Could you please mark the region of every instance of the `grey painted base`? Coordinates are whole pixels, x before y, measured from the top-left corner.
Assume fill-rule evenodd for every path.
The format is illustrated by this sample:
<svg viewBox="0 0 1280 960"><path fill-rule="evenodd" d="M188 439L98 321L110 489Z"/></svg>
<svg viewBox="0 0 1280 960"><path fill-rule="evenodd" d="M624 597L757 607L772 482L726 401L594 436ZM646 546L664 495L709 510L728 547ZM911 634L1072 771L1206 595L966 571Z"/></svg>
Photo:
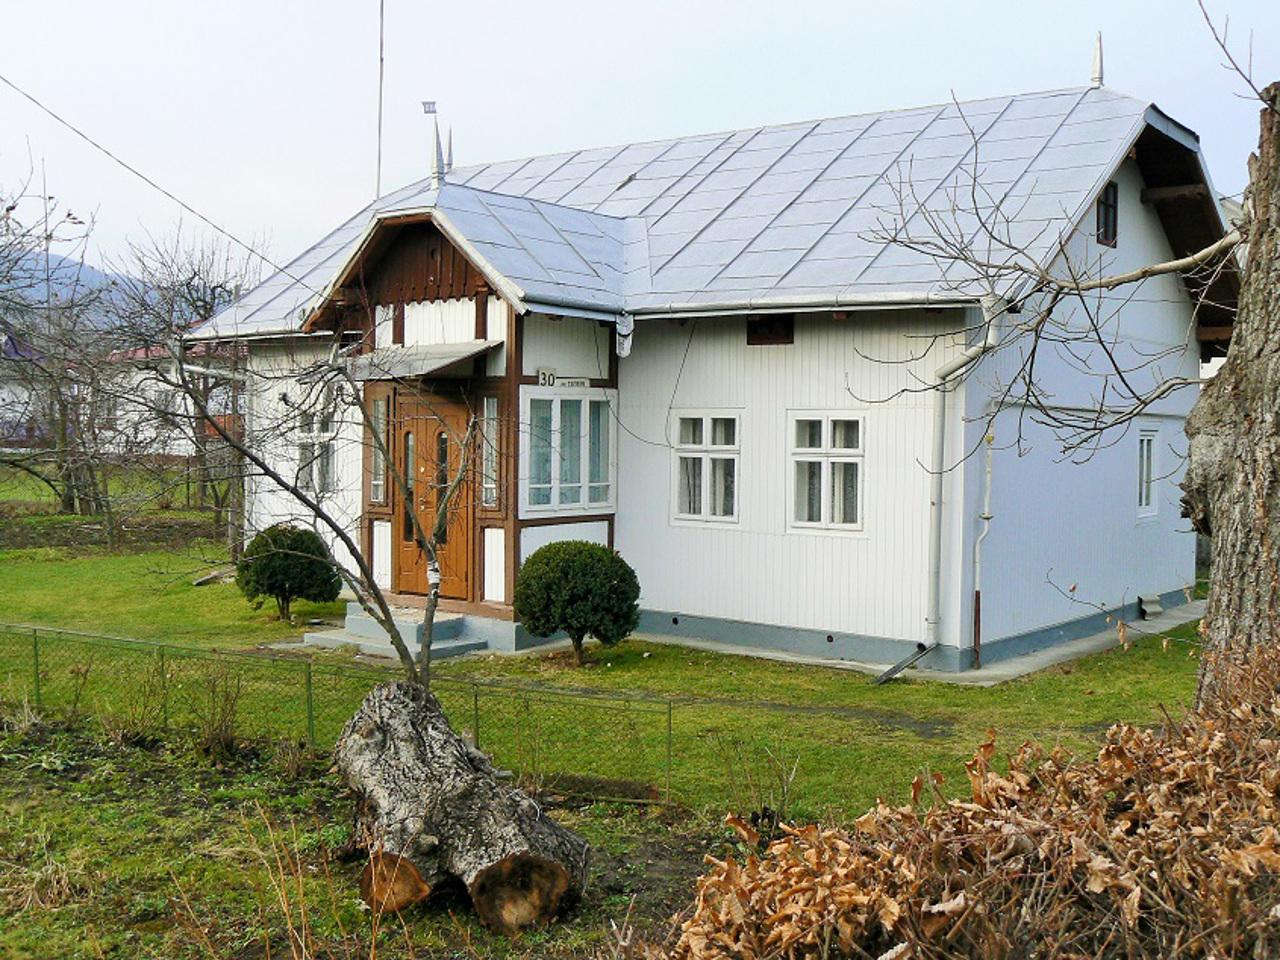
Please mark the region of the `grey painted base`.
<svg viewBox="0 0 1280 960"><path fill-rule="evenodd" d="M1097 611L1081 618L1048 626L1016 636L1004 638L981 646L981 657L984 664L991 663L1043 649L1065 642L1100 633L1114 627L1121 621L1135 623L1139 621L1139 607L1136 597L1133 602L1103 611ZM1175 590L1160 594L1161 605L1167 610L1188 602L1187 591ZM971 669L972 650L955 651L965 663L954 669Z"/></svg>
<svg viewBox="0 0 1280 960"><path fill-rule="evenodd" d="M716 641L737 646L758 648L810 657L853 661L874 664L893 664L917 650L916 642L854 634L782 627L772 625L682 614L668 611L642 610L636 635L650 634ZM1139 605L1135 602L983 644L981 652L984 664L1018 656L1104 631L1120 620L1137 622ZM948 672L972 670L972 649L940 645L917 664L920 668ZM1187 595L1182 589L1161 594L1162 605L1167 609L1187 602Z"/></svg>
<svg viewBox="0 0 1280 960"><path fill-rule="evenodd" d="M749 622L689 615L665 611L641 610L640 623L635 633L639 635L646 633L717 641L738 646L761 648L809 657L847 660L871 663L895 663L916 650L915 642L845 633L832 633ZM928 666L933 667L936 651L926 658Z"/></svg>

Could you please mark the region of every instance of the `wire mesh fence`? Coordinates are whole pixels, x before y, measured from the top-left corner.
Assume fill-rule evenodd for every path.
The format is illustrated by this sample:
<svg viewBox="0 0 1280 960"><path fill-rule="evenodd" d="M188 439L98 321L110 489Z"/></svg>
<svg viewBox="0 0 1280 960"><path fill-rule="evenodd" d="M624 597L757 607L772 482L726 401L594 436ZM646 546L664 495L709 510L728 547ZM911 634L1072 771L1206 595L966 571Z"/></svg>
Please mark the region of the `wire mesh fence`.
<svg viewBox="0 0 1280 960"><path fill-rule="evenodd" d="M94 717L114 733L148 737L171 731L190 731L205 745L251 738L287 739L331 750L345 723L371 688L392 676L385 668L319 663L303 658L210 650L0 622L0 699L31 704L39 713ZM562 793L606 799L671 802L672 702L642 695L552 690L487 681L436 678L431 685L452 725L536 793Z"/></svg>

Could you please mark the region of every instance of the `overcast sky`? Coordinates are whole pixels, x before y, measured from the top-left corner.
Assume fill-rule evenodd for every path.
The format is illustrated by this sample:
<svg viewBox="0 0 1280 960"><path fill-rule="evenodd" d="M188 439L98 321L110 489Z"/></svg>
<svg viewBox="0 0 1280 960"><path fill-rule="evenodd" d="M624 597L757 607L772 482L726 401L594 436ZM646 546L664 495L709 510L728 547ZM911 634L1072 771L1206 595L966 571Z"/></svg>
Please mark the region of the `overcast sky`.
<svg viewBox="0 0 1280 960"><path fill-rule="evenodd" d="M438 100L442 125L452 126L458 166L573 149L943 102L1088 84L1096 30L1104 32L1107 86L1152 102L1200 134L1217 189L1229 194L1244 188L1246 155L1257 145L1257 111L1240 80L1227 72L1194 0L863 2L655 0L639 3L386 0L383 189L425 177L431 140L420 100ZM210 2L118 0L0 0L1 74L232 234L264 246L278 263L289 260L373 198L376 156L378 0L221 0ZM127 240L170 234L183 214L172 202L56 124L0 83L0 193L11 193L33 168L62 205L97 222L89 260L99 264L121 255ZM1230 15L1232 45L1252 57L1259 83L1280 79L1280 22L1274 0L1207 0L1216 23Z"/></svg>

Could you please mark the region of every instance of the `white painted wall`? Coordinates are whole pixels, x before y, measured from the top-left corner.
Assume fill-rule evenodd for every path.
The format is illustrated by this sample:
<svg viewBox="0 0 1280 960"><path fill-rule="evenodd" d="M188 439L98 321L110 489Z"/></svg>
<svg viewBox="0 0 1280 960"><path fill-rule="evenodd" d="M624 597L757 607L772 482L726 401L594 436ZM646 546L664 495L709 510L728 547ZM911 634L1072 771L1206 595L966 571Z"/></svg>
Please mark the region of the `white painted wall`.
<svg viewBox="0 0 1280 960"><path fill-rule="evenodd" d="M248 445L261 452L268 463L291 480L296 476L299 454L297 439L298 409L314 397L315 388L299 380L299 375L328 353L328 343L304 342L249 342L248 382L246 389L246 424ZM335 444L335 489L320 495L320 503L358 545L361 504L362 430L358 412L340 401ZM355 570L355 561L337 538L290 494L266 477L252 474L246 484L246 504L247 538L275 523L288 522L316 529L329 545L340 563Z"/></svg>
<svg viewBox="0 0 1280 960"><path fill-rule="evenodd" d="M794 345L748 347L742 318L718 318L677 324L656 320L640 323L631 356L620 361L619 500L615 545L640 576L643 608L776 625L917 641L924 637L929 489L928 463L933 393L902 391L928 381L933 370L956 352L955 338L931 339L934 334L962 326L960 312L887 311L849 314L849 319L797 316ZM844 410L865 419L865 522L858 532L801 531L788 528L791 411ZM693 523L671 520L673 439L667 427L679 411L739 410L742 427L738 481L739 515L736 523ZM955 498L961 475L947 477L948 495Z"/></svg>
<svg viewBox="0 0 1280 960"><path fill-rule="evenodd" d="M608 546L608 524L605 520L579 523L550 524L523 528L520 533L520 554L522 563L538 549L550 543L574 540L580 540Z"/></svg>
<svg viewBox="0 0 1280 960"><path fill-rule="evenodd" d="M378 587L384 590L390 590L392 577L392 550L391 523L387 521L373 521L372 526L372 555L374 578Z"/></svg>
<svg viewBox="0 0 1280 960"><path fill-rule="evenodd" d="M483 530L483 555L484 559L482 589L482 597L487 602L502 603L506 602L506 546L505 529L490 527Z"/></svg>
<svg viewBox="0 0 1280 960"><path fill-rule="evenodd" d="M475 305L472 297L442 301L421 301L409 303L405 305L404 337L406 345L429 345L465 342L475 338Z"/></svg>
<svg viewBox="0 0 1280 960"><path fill-rule="evenodd" d="M534 376L541 367L553 369L558 379L571 378L606 378L608 374L612 328L601 327L596 321L569 317L553 319L539 313L525 316L522 347L523 353L523 375Z"/></svg>
<svg viewBox="0 0 1280 960"><path fill-rule="evenodd" d="M1163 399L1127 430L1106 435L1095 452L1064 460L1061 442L1017 407L1001 412L995 422L992 468L992 524L982 547L982 635L984 643L1036 630L1134 600L1138 594L1173 591L1194 580L1194 536L1179 515L1178 481L1183 473L1186 444L1181 425L1198 392L1190 387ZM1120 363L1147 366L1129 375L1142 390L1173 376L1198 376L1198 348L1194 338L1192 309L1178 277L1164 275L1093 300L1095 313L1110 318L1108 330L1118 335ZM1135 164L1127 161L1115 177L1120 189L1119 238L1115 249L1096 244L1092 206L1068 248L1074 268L1095 276L1122 273L1173 256L1153 207L1140 203L1141 176ZM1077 346L1073 357L1063 349L1044 349L1037 360L1038 382L1051 393L1053 404L1096 408L1102 382L1075 369L1083 362L1102 368L1101 348ZM1021 350L1010 350L982 366L969 388L967 446L981 446L988 400L1022 360ZM967 498L963 595L958 614L964 625L965 647L971 642L972 545L979 531L984 464L982 456L965 464ZM1155 517L1138 516L1138 433L1143 429L1158 429ZM1078 328L1082 316L1063 312Z"/></svg>
<svg viewBox="0 0 1280 960"><path fill-rule="evenodd" d="M461 298L444 301L419 301L406 304L405 311L404 337L406 346L443 344L475 341L475 302L473 298ZM504 344L490 352L485 361L485 373L489 376L502 376L505 371L505 343L507 331L507 303L497 296L489 296L486 303L486 339ZM379 348L392 346L393 322L393 308L385 305L376 308L374 345Z"/></svg>

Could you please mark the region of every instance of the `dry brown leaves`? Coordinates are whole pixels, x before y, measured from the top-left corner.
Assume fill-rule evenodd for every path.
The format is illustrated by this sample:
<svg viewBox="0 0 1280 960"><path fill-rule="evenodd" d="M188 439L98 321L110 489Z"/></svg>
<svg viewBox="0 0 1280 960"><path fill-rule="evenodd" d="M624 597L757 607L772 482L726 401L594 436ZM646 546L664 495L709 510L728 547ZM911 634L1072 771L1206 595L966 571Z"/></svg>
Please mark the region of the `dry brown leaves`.
<svg viewBox="0 0 1280 960"><path fill-rule="evenodd" d="M892 960L951 957L1280 957L1280 655L1266 653L1222 682L1216 703L1160 732L1113 726L1095 759L1083 761L1029 742L998 766L994 731L966 766L972 799L944 800L917 777L909 806L873 808L850 828L792 827L759 858L708 860L711 869L700 881L692 915L682 926L672 959L853 957ZM727 821L750 847L755 832L737 816Z"/></svg>

